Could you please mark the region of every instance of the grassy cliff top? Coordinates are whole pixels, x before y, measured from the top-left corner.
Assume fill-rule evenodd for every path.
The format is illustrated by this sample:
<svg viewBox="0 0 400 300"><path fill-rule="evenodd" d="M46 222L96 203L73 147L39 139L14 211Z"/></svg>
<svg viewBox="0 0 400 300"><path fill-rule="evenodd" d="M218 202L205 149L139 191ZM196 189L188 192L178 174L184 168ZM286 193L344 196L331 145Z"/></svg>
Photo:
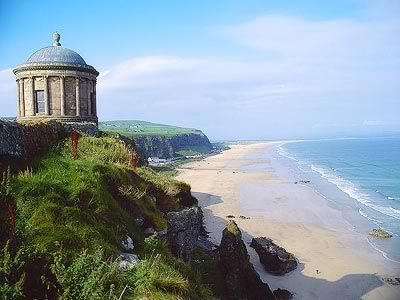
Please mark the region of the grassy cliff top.
<svg viewBox="0 0 400 300"><path fill-rule="evenodd" d="M155 136L173 136L181 134L203 134L200 130L190 128L186 128L169 125L159 124L144 121L132 120L120 120L116 121L111 121L99 122L99 129L103 131L110 132L115 132L129 137L154 135Z"/></svg>
<svg viewBox="0 0 400 300"><path fill-rule="evenodd" d="M79 137L78 157L74 160L71 142L68 138L42 157L29 168L16 174L4 174L4 180L0 180L0 289L1 299L26 299L28 294L33 299L75 299L80 300L127 299L208 299L209 290L202 284L195 270L191 271L191 266L174 258L164 242L158 240L153 236L145 239L144 229L151 227L158 231L167 227L167 213L196 204L196 199L191 196L189 185L160 175L145 167L133 171L131 164L132 151L120 140L108 137ZM121 251L126 251L121 244L128 236L132 238L135 252L140 260L136 267L123 273L117 271L118 262L116 258ZM14 216L14 226L9 216L10 210Z"/></svg>

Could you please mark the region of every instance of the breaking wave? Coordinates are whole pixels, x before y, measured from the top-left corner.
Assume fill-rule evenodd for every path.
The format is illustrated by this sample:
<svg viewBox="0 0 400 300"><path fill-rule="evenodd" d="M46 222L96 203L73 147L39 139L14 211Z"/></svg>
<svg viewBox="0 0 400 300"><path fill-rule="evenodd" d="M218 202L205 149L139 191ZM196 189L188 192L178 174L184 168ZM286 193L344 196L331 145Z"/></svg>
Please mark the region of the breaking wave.
<svg viewBox="0 0 400 300"><path fill-rule="evenodd" d="M335 185L341 190L352 198L356 200L360 203L368 207L385 215L389 216L398 220L400 220L400 211L392 207L378 205L372 202L369 196L369 194L361 191L351 182L337 175L332 172L326 170L319 166L311 165L312 170L319 173L321 176L330 182Z"/></svg>

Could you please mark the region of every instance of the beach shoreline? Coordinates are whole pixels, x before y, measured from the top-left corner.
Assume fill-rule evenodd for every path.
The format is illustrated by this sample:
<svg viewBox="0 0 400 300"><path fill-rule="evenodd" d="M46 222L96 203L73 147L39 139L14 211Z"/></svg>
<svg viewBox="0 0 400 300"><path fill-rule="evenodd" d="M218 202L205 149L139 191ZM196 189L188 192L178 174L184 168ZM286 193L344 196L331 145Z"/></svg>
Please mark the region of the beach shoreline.
<svg viewBox="0 0 400 300"><path fill-rule="evenodd" d="M233 216L243 234L243 239L248 247L251 261L263 280L269 284L272 289L284 288L293 292L296 299L398 299L400 294L399 287L386 284L381 279L386 276L393 276L395 271L379 253L365 244L367 240L354 231L351 225L343 216L340 210L333 207L319 194L306 184L296 184L276 170L271 162L272 158L262 159L264 153L283 143L278 141L238 145L234 145L228 150L200 161L192 162L179 168L177 179L191 184L193 194L199 201L199 205L203 208L206 228L212 242L219 244L222 232L229 215ZM300 263L296 270L283 276L275 276L268 274L260 263L257 254L249 245L252 238L262 236L272 238L276 243L295 255Z"/></svg>

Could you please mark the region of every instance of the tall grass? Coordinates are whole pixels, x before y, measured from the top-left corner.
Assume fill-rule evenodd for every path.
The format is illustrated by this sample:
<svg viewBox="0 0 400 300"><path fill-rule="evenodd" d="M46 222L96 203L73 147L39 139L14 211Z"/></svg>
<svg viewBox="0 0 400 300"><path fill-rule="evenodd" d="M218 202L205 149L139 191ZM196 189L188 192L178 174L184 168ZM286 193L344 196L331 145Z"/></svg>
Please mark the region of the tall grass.
<svg viewBox="0 0 400 300"><path fill-rule="evenodd" d="M145 227L150 226L159 231L168 225L164 213L181 208L183 195L190 195L190 187L176 181L163 178L147 168L139 168L135 174L130 167L131 154L121 141L110 138L81 137L79 141L78 152L78 159L74 161L71 142L68 140L50 153L31 169L20 173L11 180L11 193L16 203L17 225L17 237L20 247L31 250L32 256L24 263L34 266L39 257L41 265L36 269L41 271L33 278L47 278L47 282L40 283L43 290L46 283L58 292L60 299L118 299L124 289L122 299L205 299L208 297L196 298L195 294L206 295L207 291L190 271L188 266L172 257L166 246L155 241L144 240L142 229L134 220L139 217L144 219ZM122 249L121 243L129 235L134 239L135 251L141 253L142 261L135 269L123 274L117 272L112 257ZM52 277L44 274L47 265L51 265ZM14 287L7 284L4 288L13 288L18 292L19 286L14 279Z"/></svg>
<svg viewBox="0 0 400 300"><path fill-rule="evenodd" d="M137 299L185 299L189 291L189 284L188 279L184 278L181 273L163 260L159 254L144 259L139 263L133 276L134 284L134 293Z"/></svg>
<svg viewBox="0 0 400 300"><path fill-rule="evenodd" d="M85 250L69 264L65 264L63 254L57 251L54 256L54 260L50 268L56 276L58 284L60 285L58 297L61 299L86 300L117 300L123 291L126 281L124 274L118 272L116 262L106 258L102 250L98 249L91 255Z"/></svg>
<svg viewBox="0 0 400 300"><path fill-rule="evenodd" d="M84 137L79 139L78 146L78 157L86 160L97 161L104 163L114 163L129 166L131 157L131 152L126 146L123 142L113 138L105 137L101 138L89 137ZM68 139L62 147L62 152L63 156L68 157L72 157L73 153L72 144Z"/></svg>

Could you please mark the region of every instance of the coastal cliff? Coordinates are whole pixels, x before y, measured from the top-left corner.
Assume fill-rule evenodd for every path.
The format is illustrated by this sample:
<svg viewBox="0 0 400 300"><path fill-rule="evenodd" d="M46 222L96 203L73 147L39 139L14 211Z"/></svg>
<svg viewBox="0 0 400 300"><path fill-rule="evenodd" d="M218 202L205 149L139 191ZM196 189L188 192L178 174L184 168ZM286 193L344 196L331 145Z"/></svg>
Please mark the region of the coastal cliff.
<svg viewBox="0 0 400 300"><path fill-rule="evenodd" d="M212 146L207 137L200 131L197 133L178 134L174 136L144 136L132 137L140 153L145 157L156 157L168 159L183 156L188 156L208 153L212 150Z"/></svg>
<svg viewBox="0 0 400 300"><path fill-rule="evenodd" d="M2 122L0 129L0 161L3 167L0 183L0 264L5 267L0 270L0 289L7 299L209 299L236 299L236 284L241 290L240 299L274 298L267 284L263 284L248 259L248 255L240 234L231 239L226 229L219 249L207 240L203 222L203 213L187 184L162 175L145 166L140 167L132 161L135 142L126 136L118 138L107 136L96 137L80 135L76 156L66 128L54 122L25 125L11 122ZM165 138L171 141L183 134L186 138L166 147L184 147L193 133L176 134ZM18 165L10 165L10 157L21 163L27 163L28 168ZM199 145L209 143L208 138L202 135Z"/></svg>
<svg viewBox="0 0 400 300"><path fill-rule="evenodd" d="M191 254L202 227L202 214L187 184L163 177L150 169L132 165L132 151L123 140L107 137L80 136L76 159L70 139L55 136L47 141L52 141L53 147L43 148L41 140L33 140L40 152L32 161L29 169L19 172L11 166L11 172L5 172L0 179L0 264L5 267L0 269L0 289L7 299L194 299L209 299L210 292L199 280L197 273L190 265ZM12 154L16 143L22 146L16 157L23 157L27 146L22 130L39 133L35 126L18 131L22 138L8 141L3 148ZM1 134L15 137L18 129L6 132L2 126ZM165 232L168 242L157 239L160 232ZM51 130L48 125L41 124L39 128ZM3 163L7 165L7 157L0 156ZM186 262L178 261L175 256L183 258ZM188 215L192 216L188 224Z"/></svg>
<svg viewBox="0 0 400 300"><path fill-rule="evenodd" d="M168 159L185 156L192 156L209 153L213 148L207 136L200 130L153 123L133 120L131 121L116 121L100 122L99 129L109 134L118 134L132 139L141 155L146 158L153 157Z"/></svg>

